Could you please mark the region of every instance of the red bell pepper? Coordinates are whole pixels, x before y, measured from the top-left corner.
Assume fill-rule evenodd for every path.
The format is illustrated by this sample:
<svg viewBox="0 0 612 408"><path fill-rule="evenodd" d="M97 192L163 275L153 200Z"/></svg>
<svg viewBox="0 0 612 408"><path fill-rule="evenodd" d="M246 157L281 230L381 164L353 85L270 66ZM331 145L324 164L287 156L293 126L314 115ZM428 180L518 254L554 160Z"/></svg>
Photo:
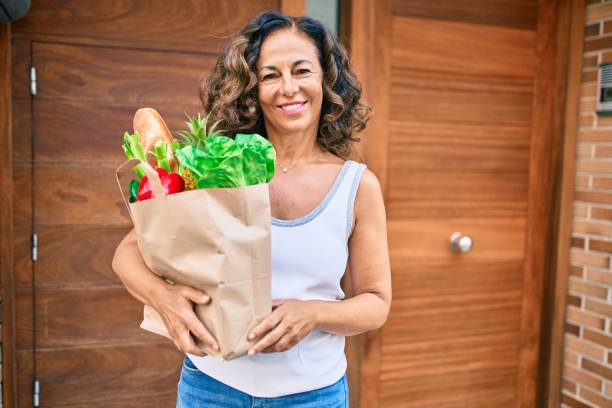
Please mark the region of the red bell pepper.
<svg viewBox="0 0 612 408"><path fill-rule="evenodd" d="M183 179L178 173L169 173L165 170L161 168L155 168L160 179L164 193L167 195L184 191L185 184ZM147 176L145 175L141 180L138 188L137 201L141 201L152 198L153 194L152 188Z"/></svg>

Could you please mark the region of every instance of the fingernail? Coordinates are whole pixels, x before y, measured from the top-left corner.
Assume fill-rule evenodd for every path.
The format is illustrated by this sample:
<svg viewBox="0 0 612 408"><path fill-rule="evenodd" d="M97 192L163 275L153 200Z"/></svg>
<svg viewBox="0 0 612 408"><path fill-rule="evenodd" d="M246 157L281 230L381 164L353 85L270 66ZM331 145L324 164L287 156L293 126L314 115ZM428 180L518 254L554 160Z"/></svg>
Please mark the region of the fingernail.
<svg viewBox="0 0 612 408"><path fill-rule="evenodd" d="M251 340L255 337L253 333L251 333L250 335L249 333L248 339Z"/></svg>
<svg viewBox="0 0 612 408"><path fill-rule="evenodd" d="M251 351L250 349L248 353L249 355L250 356L256 355L255 354L255 352L252 348Z"/></svg>
<svg viewBox="0 0 612 408"><path fill-rule="evenodd" d="M214 344L214 348L217 352L219 349L219 345L218 344Z"/></svg>

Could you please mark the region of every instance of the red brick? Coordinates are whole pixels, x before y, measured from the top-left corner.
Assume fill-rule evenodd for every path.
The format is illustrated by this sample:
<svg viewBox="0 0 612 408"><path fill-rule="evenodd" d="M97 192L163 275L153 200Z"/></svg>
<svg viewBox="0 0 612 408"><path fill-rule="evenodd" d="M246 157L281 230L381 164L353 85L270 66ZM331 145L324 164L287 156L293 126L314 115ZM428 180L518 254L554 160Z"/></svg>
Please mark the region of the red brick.
<svg viewBox="0 0 612 408"><path fill-rule="evenodd" d="M564 335L564 341L565 347L576 351L584 355L590 356L592 358L599 361L603 361L605 357L605 349L586 340L570 335Z"/></svg>
<svg viewBox="0 0 612 408"><path fill-rule="evenodd" d="M612 116L606 115L600 115L602 116L597 116L597 126L611 126L612 124Z"/></svg>
<svg viewBox="0 0 612 408"><path fill-rule="evenodd" d="M580 237L572 237L571 240L571 247L581 248L585 248L585 239Z"/></svg>
<svg viewBox="0 0 612 408"><path fill-rule="evenodd" d="M587 299L585 307L588 310L592 312L597 313L605 317L612 317L612 304L608 303L602 303L591 299Z"/></svg>
<svg viewBox="0 0 612 408"><path fill-rule="evenodd" d="M598 85L589 83L590 84L582 84L581 89L581 96L584 97L597 97L599 92Z"/></svg>
<svg viewBox="0 0 612 408"><path fill-rule="evenodd" d="M610 209L593 207L592 209L591 207L591 218L595 219L608 220L612 220L612 210ZM599 187L595 187L595 181L593 185L595 189L596 188L604 188L600 186Z"/></svg>
<svg viewBox="0 0 612 408"><path fill-rule="evenodd" d="M562 403L566 405L571 408L595 408L590 405L588 405L573 398L565 394L562 394Z"/></svg>
<svg viewBox="0 0 612 408"><path fill-rule="evenodd" d="M605 177L599 176L593 178L593 185L592 185L594 189L612 189L612 177Z"/></svg>
<svg viewBox="0 0 612 408"><path fill-rule="evenodd" d="M588 207L586 204L582 203L578 203L574 202L573 205L573 216L576 217L587 217L588 213Z"/></svg>
<svg viewBox="0 0 612 408"><path fill-rule="evenodd" d="M573 278L570 279L568 284L570 290L578 294L590 296L604 300L608 299L607 298L607 289L590 282L587 282L583 280Z"/></svg>
<svg viewBox="0 0 612 408"><path fill-rule="evenodd" d="M563 379L562 387L563 389L575 394L577 390L577 384L569 380L565 379Z"/></svg>
<svg viewBox="0 0 612 408"><path fill-rule="evenodd" d="M590 176L582 175L576 175L575 177L575 181L574 183L575 187L581 187L587 190L590 186L589 179L590 181Z"/></svg>
<svg viewBox="0 0 612 408"><path fill-rule="evenodd" d="M612 272L608 271L605 271L590 269L587 266L587 280L596 282L601 283L608 286L612 286Z"/></svg>
<svg viewBox="0 0 612 408"><path fill-rule="evenodd" d="M594 56L583 57L583 68L594 67L596 67L598 64L598 59L596 55Z"/></svg>
<svg viewBox="0 0 612 408"><path fill-rule="evenodd" d="M607 158L612 157L612 146L604 146L598 145L600 146L596 146L595 152L595 156L598 157L602 157Z"/></svg>
<svg viewBox="0 0 612 408"><path fill-rule="evenodd" d="M594 82L598 80L598 72L595 70L592 70L588 71L583 71L581 77L581 82L585 83L586 82Z"/></svg>
<svg viewBox="0 0 612 408"><path fill-rule="evenodd" d="M584 264L586 265L607 268L610 266L610 258L607 254L603 254L594 252L589 252L582 250L573 248L570 252L570 262L573 264Z"/></svg>
<svg viewBox="0 0 612 408"><path fill-rule="evenodd" d="M591 173L612 173L612 161L606 160L597 160L579 159L576 163L576 171L584 173L586 172Z"/></svg>
<svg viewBox="0 0 612 408"><path fill-rule="evenodd" d="M580 397L591 402L595 404L596 407L601 408L612 408L612 400L607 399L600 394L590 390L586 388L580 388Z"/></svg>
<svg viewBox="0 0 612 408"><path fill-rule="evenodd" d="M594 5L587 8L586 15L586 21L591 21L606 18L612 15L612 5L606 3L599 5Z"/></svg>
<svg viewBox="0 0 612 408"><path fill-rule="evenodd" d="M608 380L612 381L612 369L604 366L600 364L587 359L583 359L581 364L582 368L598 375Z"/></svg>
<svg viewBox="0 0 612 408"><path fill-rule="evenodd" d="M595 119L593 114L581 114L579 117L579 126L584 127L593 127L594 125L594 119Z"/></svg>
<svg viewBox="0 0 612 408"><path fill-rule="evenodd" d="M602 384L602 380L580 369L566 365L564 366L563 375L573 379L579 383L596 389L600 389Z"/></svg>
<svg viewBox="0 0 612 408"><path fill-rule="evenodd" d="M594 239L589 240L589 249L592 250L610 253L612 252L612 241L606 241Z"/></svg>
<svg viewBox="0 0 612 408"><path fill-rule="evenodd" d="M583 191L576 191L574 196L575 200L580 201L592 203L612 204L612 193L601 192ZM588 166L593 168L600 167L604 168L598 164L598 166Z"/></svg>
<svg viewBox="0 0 612 408"><path fill-rule="evenodd" d="M570 265L569 268L569 275L581 278L583 277L583 267L579 266Z"/></svg>
<svg viewBox="0 0 612 408"><path fill-rule="evenodd" d="M584 327L589 327L603 331L605 328L605 319L597 315L585 312L578 309L573 306L569 306L567 310L566 319L570 320L578 323Z"/></svg>
<svg viewBox="0 0 612 408"><path fill-rule="evenodd" d="M577 307L580 308L582 303L582 301L580 297L569 294L567 296L567 301L568 305L572 305Z"/></svg>
<svg viewBox="0 0 612 408"><path fill-rule="evenodd" d="M600 24L601 23L597 22L595 23L589 24L585 26L584 33L585 37L599 36L600 32Z"/></svg>
<svg viewBox="0 0 612 408"><path fill-rule="evenodd" d="M590 38L585 41L584 50L585 52L603 50L612 48L612 36L606 36L604 37L594 37Z"/></svg>
<svg viewBox="0 0 612 408"><path fill-rule="evenodd" d="M612 337L606 335L589 329L585 329L584 332L583 337L588 340L608 348L612 348Z"/></svg>
<svg viewBox="0 0 612 408"><path fill-rule="evenodd" d="M580 327L577 326L573 324L567 322L566 321L564 325L565 327L565 331L566 333L570 333L578 337L580 336Z"/></svg>
<svg viewBox="0 0 612 408"><path fill-rule="evenodd" d="M612 130L597 130L580 130L578 136L578 140L582 142L587 141L612 141Z"/></svg>

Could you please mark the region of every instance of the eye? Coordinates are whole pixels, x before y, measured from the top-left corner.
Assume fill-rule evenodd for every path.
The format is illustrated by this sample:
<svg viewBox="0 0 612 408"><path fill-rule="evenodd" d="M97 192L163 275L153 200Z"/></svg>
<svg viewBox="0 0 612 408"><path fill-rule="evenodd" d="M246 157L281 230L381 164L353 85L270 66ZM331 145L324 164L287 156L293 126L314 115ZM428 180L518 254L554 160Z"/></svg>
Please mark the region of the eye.
<svg viewBox="0 0 612 408"><path fill-rule="evenodd" d="M306 68L300 68L296 70L297 75L301 75L301 76L310 74L312 71L310 69Z"/></svg>
<svg viewBox="0 0 612 408"><path fill-rule="evenodd" d="M270 81L276 78L276 74L272 73L267 73L269 74L266 74L261 77L261 81Z"/></svg>

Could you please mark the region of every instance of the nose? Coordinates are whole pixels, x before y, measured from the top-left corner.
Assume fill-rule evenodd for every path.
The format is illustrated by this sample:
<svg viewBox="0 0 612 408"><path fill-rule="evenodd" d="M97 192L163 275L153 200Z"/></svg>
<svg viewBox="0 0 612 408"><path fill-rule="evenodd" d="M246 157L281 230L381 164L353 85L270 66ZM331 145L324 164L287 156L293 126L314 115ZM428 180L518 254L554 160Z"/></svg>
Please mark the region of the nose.
<svg viewBox="0 0 612 408"><path fill-rule="evenodd" d="M290 96L294 95L297 91L298 90L298 86L297 82L292 76L290 73L284 73L282 76L282 80L281 89L282 93L286 96Z"/></svg>

